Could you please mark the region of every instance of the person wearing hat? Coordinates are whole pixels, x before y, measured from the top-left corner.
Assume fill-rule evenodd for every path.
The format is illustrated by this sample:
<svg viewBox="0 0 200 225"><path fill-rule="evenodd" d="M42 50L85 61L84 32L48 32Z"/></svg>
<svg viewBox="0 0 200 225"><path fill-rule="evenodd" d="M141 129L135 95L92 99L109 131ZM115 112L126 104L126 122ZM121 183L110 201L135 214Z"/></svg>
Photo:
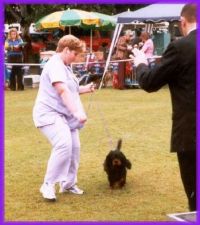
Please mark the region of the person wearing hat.
<svg viewBox="0 0 200 225"><path fill-rule="evenodd" d="M5 42L5 50L7 50L7 59L8 63L22 63L23 59L23 54L22 49L23 45L23 41L18 32L16 28L11 28L8 33L8 37ZM9 85L10 89L14 91L18 88L18 90L24 90L23 79L22 69L21 66L12 66L12 68L10 78L10 83ZM17 81L16 79L17 76Z"/></svg>
<svg viewBox="0 0 200 225"><path fill-rule="evenodd" d="M117 60L119 60L128 59L129 57L130 52L132 48L131 43L131 41L133 37L134 33L131 29L125 31L123 36L120 37L117 43L116 48L116 52L113 58ZM118 73L118 88L120 89L124 89L124 85L126 66L126 62L119 62Z"/></svg>

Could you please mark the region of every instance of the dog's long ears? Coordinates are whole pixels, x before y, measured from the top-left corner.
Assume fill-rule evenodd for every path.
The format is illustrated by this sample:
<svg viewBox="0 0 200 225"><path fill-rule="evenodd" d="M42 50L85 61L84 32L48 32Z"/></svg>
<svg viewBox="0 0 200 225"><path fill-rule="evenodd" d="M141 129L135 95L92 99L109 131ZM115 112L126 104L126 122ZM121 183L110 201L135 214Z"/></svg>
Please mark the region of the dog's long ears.
<svg viewBox="0 0 200 225"><path fill-rule="evenodd" d="M129 169L131 169L132 165L130 161L127 159L126 162L126 167Z"/></svg>
<svg viewBox="0 0 200 225"><path fill-rule="evenodd" d="M121 148L122 143L122 139L119 139L118 142L117 146L117 150L120 150Z"/></svg>

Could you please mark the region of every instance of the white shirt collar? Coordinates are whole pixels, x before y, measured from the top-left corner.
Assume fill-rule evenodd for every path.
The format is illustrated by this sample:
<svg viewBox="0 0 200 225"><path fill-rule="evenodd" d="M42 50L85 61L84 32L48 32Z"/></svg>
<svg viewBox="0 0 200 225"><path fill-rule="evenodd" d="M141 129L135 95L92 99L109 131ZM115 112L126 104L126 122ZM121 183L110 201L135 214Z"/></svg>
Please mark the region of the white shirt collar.
<svg viewBox="0 0 200 225"><path fill-rule="evenodd" d="M187 35L194 30L196 30L196 27L192 28L187 32Z"/></svg>

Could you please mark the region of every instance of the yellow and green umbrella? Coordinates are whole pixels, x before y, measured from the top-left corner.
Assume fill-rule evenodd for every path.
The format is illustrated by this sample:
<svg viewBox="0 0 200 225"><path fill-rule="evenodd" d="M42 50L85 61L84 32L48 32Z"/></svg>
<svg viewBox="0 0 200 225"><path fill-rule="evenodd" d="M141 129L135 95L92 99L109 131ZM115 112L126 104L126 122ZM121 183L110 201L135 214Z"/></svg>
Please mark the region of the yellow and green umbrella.
<svg viewBox="0 0 200 225"><path fill-rule="evenodd" d="M63 27L79 26L83 28L93 29L96 28L103 28L108 29L113 28L116 24L116 18L113 17L105 14L94 12L89 12L81 10L75 9L67 9L69 10L62 11L58 11L50 14L42 18L38 21L36 23L36 29L40 30L44 29L65 28Z"/></svg>

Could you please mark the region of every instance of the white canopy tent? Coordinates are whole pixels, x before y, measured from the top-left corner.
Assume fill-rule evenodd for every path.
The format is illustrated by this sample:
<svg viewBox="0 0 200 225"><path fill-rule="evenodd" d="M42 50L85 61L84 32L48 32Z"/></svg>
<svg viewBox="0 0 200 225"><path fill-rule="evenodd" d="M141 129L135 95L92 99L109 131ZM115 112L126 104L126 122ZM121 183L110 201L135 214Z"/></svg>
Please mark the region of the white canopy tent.
<svg viewBox="0 0 200 225"><path fill-rule="evenodd" d="M117 20L117 24L114 33L113 38L111 44L109 53L107 58L105 67L101 82L99 88L100 89L101 89L103 82L104 77L107 71L109 65L113 50L116 45L117 42L120 34L124 25L135 25L143 23L147 24L146 25L145 29L151 32L152 28L153 28L153 24L163 22L169 22L179 21L181 11L184 5L185 4L175 4L171 3L173 4L155 4L149 5L143 8L139 9L135 11L127 11L120 14L118 14Z"/></svg>

